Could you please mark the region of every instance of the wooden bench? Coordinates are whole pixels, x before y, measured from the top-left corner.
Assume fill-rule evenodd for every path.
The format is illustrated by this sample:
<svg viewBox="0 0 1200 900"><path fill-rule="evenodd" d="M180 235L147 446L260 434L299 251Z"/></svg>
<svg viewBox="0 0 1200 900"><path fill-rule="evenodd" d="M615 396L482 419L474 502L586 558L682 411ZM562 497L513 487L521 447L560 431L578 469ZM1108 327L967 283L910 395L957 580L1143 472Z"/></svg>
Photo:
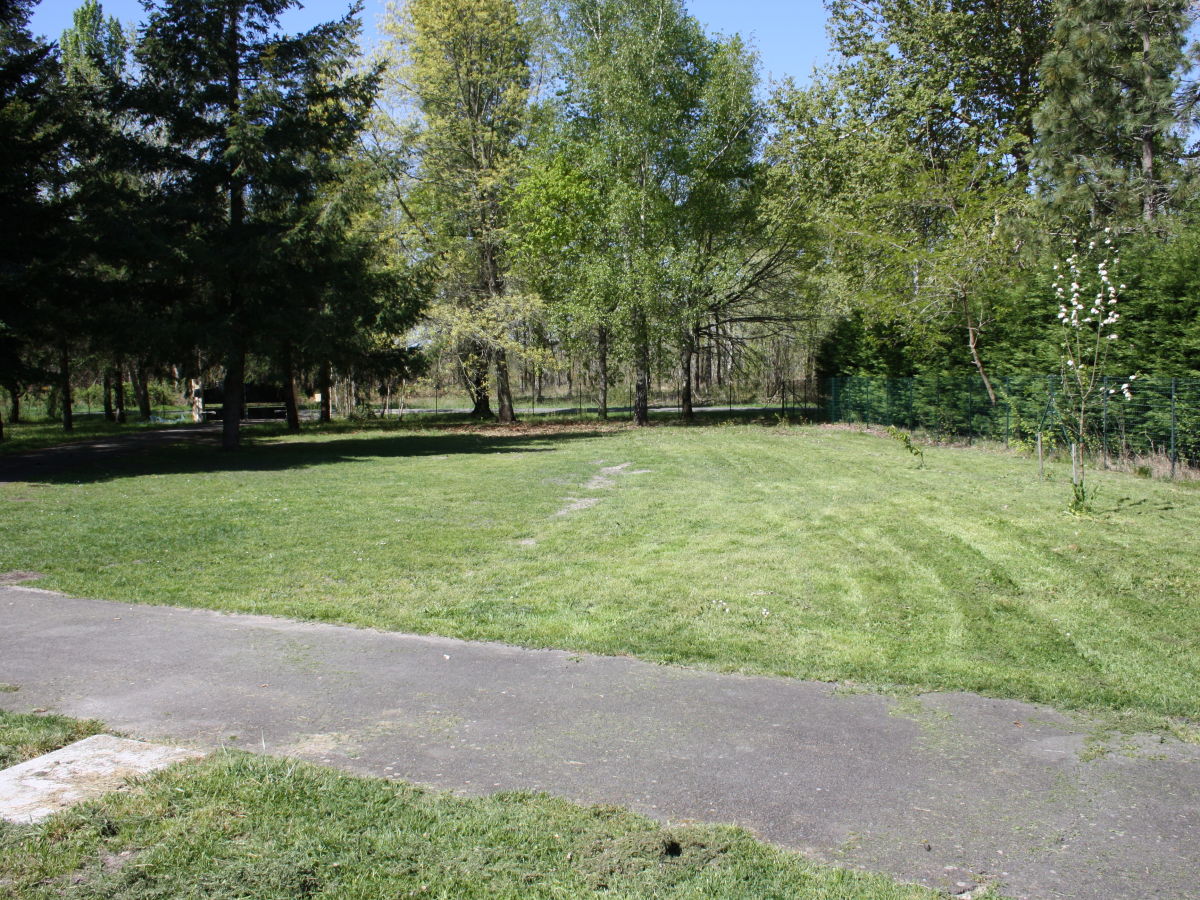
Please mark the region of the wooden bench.
<svg viewBox="0 0 1200 900"><path fill-rule="evenodd" d="M284 420L287 416L287 409L285 405L275 404L245 404L244 409L243 421L256 420ZM224 417L224 405L216 405L211 407L205 406L204 411L205 421L221 421Z"/></svg>

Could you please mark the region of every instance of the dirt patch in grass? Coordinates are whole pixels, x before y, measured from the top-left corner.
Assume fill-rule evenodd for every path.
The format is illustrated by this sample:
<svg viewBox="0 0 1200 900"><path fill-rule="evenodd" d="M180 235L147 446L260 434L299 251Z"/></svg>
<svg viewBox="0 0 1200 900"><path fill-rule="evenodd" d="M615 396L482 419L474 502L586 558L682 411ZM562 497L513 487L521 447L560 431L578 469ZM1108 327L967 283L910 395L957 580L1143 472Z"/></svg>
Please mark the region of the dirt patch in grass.
<svg viewBox="0 0 1200 900"><path fill-rule="evenodd" d="M509 425L500 425L492 423L476 423L440 427L439 430L451 433L460 433L475 434L488 437L504 437L523 436L536 437L543 436L550 437L569 434L607 434L632 429L629 423L603 422L584 422L580 423L558 422L517 422Z"/></svg>
<svg viewBox="0 0 1200 900"><path fill-rule="evenodd" d="M566 505L556 512L555 516L563 516L575 511L579 511L593 507L600 503L600 498L566 498L567 502Z"/></svg>
<svg viewBox="0 0 1200 900"><path fill-rule="evenodd" d="M607 835L585 847L580 855L581 871L592 889L604 890L614 883L669 867L700 869L714 862L731 850L731 842L705 828L695 828L687 830L662 829L636 832L614 837Z"/></svg>
<svg viewBox="0 0 1200 900"><path fill-rule="evenodd" d="M36 580L43 578L43 574L35 571L17 570L0 573L0 585L13 585Z"/></svg>
<svg viewBox="0 0 1200 900"><path fill-rule="evenodd" d="M593 490L613 487L615 484L615 476L622 473L631 463L626 462L614 466L601 468L600 472L592 476L586 485L589 490Z"/></svg>

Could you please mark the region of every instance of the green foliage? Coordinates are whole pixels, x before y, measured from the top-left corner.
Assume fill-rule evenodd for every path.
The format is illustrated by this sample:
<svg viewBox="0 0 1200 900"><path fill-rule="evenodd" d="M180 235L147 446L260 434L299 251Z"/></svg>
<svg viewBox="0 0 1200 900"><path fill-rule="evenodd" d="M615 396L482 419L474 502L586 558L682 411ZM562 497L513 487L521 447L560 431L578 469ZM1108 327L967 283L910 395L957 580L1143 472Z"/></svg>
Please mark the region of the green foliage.
<svg viewBox="0 0 1200 900"><path fill-rule="evenodd" d="M1117 372L1144 372L1184 377L1200 375L1200 271L1194 263L1200 254L1200 223L1190 214L1170 223L1165 229L1122 237L1121 280L1127 287L1122 293L1123 320L1120 339L1110 351L1110 369Z"/></svg>
<svg viewBox="0 0 1200 900"><path fill-rule="evenodd" d="M921 356L956 332L958 348L947 353L946 368L972 365L987 379L987 338L997 317L996 302L1016 265L1030 207L1028 167L1032 112L1040 98L1035 72L1049 28L1049 3L897 2L831 3L831 34L842 59L803 91L787 84L774 97L779 125L769 157L818 221L825 251L819 269L829 302L854 311L872 327L890 327Z"/></svg>
<svg viewBox="0 0 1200 900"><path fill-rule="evenodd" d="M530 126L531 36L513 0L411 0L395 10L384 25L389 37L388 94L393 105L409 111L410 120L384 116L378 124L388 145L389 166L405 174L397 179L405 216L410 218L408 241L426 252L436 269L437 302L428 315L442 342L456 349L479 416L489 413L488 372L495 363L501 417L510 421L513 415L507 372L509 355L522 349L516 333L535 316L536 305L521 299L511 284L506 209Z"/></svg>
<svg viewBox="0 0 1200 900"><path fill-rule="evenodd" d="M25 354L30 341L44 337L50 321L59 322L63 298L57 296L55 274L64 248L68 214L60 197L70 118L61 90L60 71L51 46L33 38L27 25L33 4L27 0L16 0L0 6L0 221L4 221L4 239L0 244L0 385L19 386L35 373Z"/></svg>
<svg viewBox="0 0 1200 900"><path fill-rule="evenodd" d="M1049 200L1056 213L1080 225L1148 220L1169 207L1178 187L1178 165L1182 149L1180 111L1176 104L1188 24L1186 0L1069 0L1059 0L1050 45L1039 69L1046 97L1036 116L1038 172L1047 183Z"/></svg>
<svg viewBox="0 0 1200 900"><path fill-rule="evenodd" d="M913 441L911 435L906 431L902 431L893 426L889 425L887 430L890 437L897 441L913 456L917 458L919 468L923 468L925 464L923 449Z"/></svg>
<svg viewBox="0 0 1200 900"><path fill-rule="evenodd" d="M359 138L376 93L378 71L353 69L352 58L360 25L356 6L344 18L293 36L278 32L278 16L294 4L288 0L227 0L212 3L166 0L149 6L149 19L136 52L142 75L138 111L155 126L163 153L155 160L170 174L157 193L180 251L165 276L191 285L172 312L188 321L195 341L226 357L226 396L240 397L247 351L267 352L284 344L283 363L291 370L291 345L355 329L364 319L363 307L380 302L388 272L378 267L378 247L352 228L353 203L347 203L345 160ZM226 417L226 446L237 445L237 417Z"/></svg>
<svg viewBox="0 0 1200 900"><path fill-rule="evenodd" d="M74 13L72 27L64 33L60 42L63 73L68 84L100 87L118 81L124 73L130 46L119 22L115 17L105 17L99 0L85 0Z"/></svg>
<svg viewBox="0 0 1200 900"><path fill-rule="evenodd" d="M754 326L778 330L798 316L796 295L784 296L804 266L796 264L806 225L796 198L771 190L770 173L758 160L766 129L764 109L755 98L757 59L739 38L710 38L675 0L592 0L564 5L563 96L556 121L545 127L514 201L519 269L536 289L546 293L555 325L571 340L633 358L639 386L634 402L636 420L645 423L651 344L675 346L686 372L702 333L715 343L723 338L722 323L741 321L748 341Z"/></svg>

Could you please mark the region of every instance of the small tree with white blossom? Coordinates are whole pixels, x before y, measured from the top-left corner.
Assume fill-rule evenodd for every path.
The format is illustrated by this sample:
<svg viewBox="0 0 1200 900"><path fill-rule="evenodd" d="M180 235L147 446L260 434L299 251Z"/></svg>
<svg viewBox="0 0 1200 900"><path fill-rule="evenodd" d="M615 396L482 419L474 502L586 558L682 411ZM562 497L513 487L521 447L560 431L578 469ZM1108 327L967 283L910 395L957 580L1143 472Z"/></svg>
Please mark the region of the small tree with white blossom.
<svg viewBox="0 0 1200 900"><path fill-rule="evenodd" d="M1109 348L1120 337L1116 329L1121 316L1118 310L1120 292L1126 285L1114 283L1120 260L1109 228L1098 241L1092 240L1082 252L1077 241L1063 268L1056 264L1055 295L1059 305L1058 318L1065 332L1061 347L1062 418L1070 445L1073 495L1071 509L1077 513L1088 508L1090 497L1086 481L1084 452L1090 405L1104 392L1115 395L1119 390L1104 388L1103 373ZM1118 388L1125 399L1131 399L1134 374Z"/></svg>

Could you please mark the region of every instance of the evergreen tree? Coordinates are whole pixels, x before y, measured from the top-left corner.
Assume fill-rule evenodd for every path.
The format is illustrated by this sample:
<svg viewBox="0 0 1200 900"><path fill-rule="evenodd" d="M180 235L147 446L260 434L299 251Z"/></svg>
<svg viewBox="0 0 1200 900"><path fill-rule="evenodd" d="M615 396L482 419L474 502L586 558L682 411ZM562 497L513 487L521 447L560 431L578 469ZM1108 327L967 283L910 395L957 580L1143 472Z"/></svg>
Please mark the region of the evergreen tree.
<svg viewBox="0 0 1200 900"><path fill-rule="evenodd" d="M73 122L65 174L70 203L72 245L62 275L70 278L62 293L76 297L72 316L83 332L79 347L99 362L110 384L114 380L109 367L123 370L122 359L127 354L138 359L133 369L144 376L149 344L161 343L161 319L143 304L137 285L154 269L154 261L141 251L145 190L135 166L133 118L125 107L130 44L117 18L106 16L99 0L86 0L74 13L72 27L64 32L60 41L64 99L71 105ZM150 416L149 378L134 379L143 418ZM117 414L107 407L110 419L124 421L123 390ZM117 374L116 381L123 386L124 374Z"/></svg>
<svg viewBox="0 0 1200 900"><path fill-rule="evenodd" d="M28 23L33 3L22 0L0 0L0 221L5 222L5 239L0 244L0 383L8 388L16 406L21 388L39 374L31 361L31 352L39 346L56 345L61 369L70 351L64 327L63 300L55 288L67 230L67 217L62 200L67 135L72 122L60 88L60 70L51 46L31 36ZM64 373L64 427L70 429L69 379Z"/></svg>
<svg viewBox="0 0 1200 900"><path fill-rule="evenodd" d="M310 272L308 265L294 265L295 231L310 222L323 187L337 179L336 161L346 155L361 130L375 92L377 72L353 73L351 61L358 29L358 6L342 19L293 36L278 33L278 18L295 0L164 0L149 5L149 20L136 54L142 68L141 109L149 121L161 127L165 146L162 200L174 210L174 220L188 224L182 243L183 280L195 286L193 314L199 331L224 355L224 446L231 450L240 444L239 422L248 353L262 349L270 337L265 326L291 304Z"/></svg>
<svg viewBox="0 0 1200 900"><path fill-rule="evenodd" d="M1186 0L1065 0L1058 4L1051 45L1040 66L1046 98L1037 113L1038 161L1052 207L1066 217L1095 226L1103 221L1141 219L1149 222L1171 201L1182 147L1177 103L1188 22Z"/></svg>

